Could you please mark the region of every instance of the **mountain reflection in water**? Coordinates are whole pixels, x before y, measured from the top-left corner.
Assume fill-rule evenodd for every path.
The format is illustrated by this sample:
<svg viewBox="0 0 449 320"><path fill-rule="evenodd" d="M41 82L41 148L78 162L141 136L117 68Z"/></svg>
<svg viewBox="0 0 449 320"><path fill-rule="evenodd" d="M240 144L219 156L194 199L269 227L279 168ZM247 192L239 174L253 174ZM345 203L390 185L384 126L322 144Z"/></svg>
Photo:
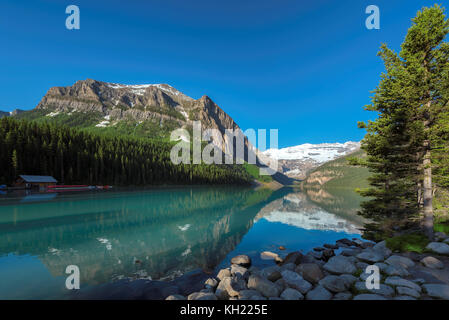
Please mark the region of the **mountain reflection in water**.
<svg viewBox="0 0 449 320"><path fill-rule="evenodd" d="M68 265L76 265L80 268L82 290L125 278L136 279L169 280L191 271L200 269L210 273L229 261L231 256L245 250L257 264L259 252L269 249L276 251L272 244L281 241L292 250L308 250L310 246L346 236L359 236L361 225L356 217L351 222L351 217L342 217L322 208L315 204L304 194L289 188L284 188L275 192L265 189L218 187L182 187L145 190L60 194L53 198L40 195L24 198L9 194L0 198L0 284L0 299L23 298L71 298L65 287L65 270ZM302 238L305 232L314 232L314 236L306 241Z"/></svg>
<svg viewBox="0 0 449 320"><path fill-rule="evenodd" d="M308 230L317 230L343 232L350 234L361 234L360 230L361 226L355 222L350 221L335 214L330 213L308 201L306 195L302 193L292 193L272 202L266 206L258 213L257 218L263 218L271 222L278 222L289 225Z"/></svg>

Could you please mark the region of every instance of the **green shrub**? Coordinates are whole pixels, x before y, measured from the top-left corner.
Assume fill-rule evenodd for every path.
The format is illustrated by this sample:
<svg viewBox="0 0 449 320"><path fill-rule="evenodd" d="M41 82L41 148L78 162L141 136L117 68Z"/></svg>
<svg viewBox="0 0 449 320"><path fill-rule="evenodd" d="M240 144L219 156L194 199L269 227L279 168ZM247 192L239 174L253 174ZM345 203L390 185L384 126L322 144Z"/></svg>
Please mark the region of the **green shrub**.
<svg viewBox="0 0 449 320"><path fill-rule="evenodd" d="M437 223L434 226L434 231L437 232L443 232L447 234L449 234L449 221L443 221L445 222Z"/></svg>
<svg viewBox="0 0 449 320"><path fill-rule="evenodd" d="M424 234L418 233L414 233L410 234L406 234L386 239L387 247L393 251L407 252L410 251L422 253L426 250L425 248L429 242L428 238Z"/></svg>

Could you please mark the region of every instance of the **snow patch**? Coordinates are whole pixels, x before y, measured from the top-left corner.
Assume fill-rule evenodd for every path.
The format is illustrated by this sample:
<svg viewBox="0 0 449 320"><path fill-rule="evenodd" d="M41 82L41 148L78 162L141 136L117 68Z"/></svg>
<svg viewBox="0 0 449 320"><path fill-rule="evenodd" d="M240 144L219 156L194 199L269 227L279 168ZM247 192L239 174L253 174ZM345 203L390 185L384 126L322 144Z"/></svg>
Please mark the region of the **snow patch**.
<svg viewBox="0 0 449 320"><path fill-rule="evenodd" d="M54 117L58 115L59 114L61 113L59 112L52 112L46 115L46 116L50 117Z"/></svg>
<svg viewBox="0 0 449 320"><path fill-rule="evenodd" d="M190 244L188 247L181 255L184 257L188 255L192 252L191 249Z"/></svg>
<svg viewBox="0 0 449 320"><path fill-rule="evenodd" d="M175 109L184 116L186 120L189 120L189 117L186 111L181 106L177 106Z"/></svg>
<svg viewBox="0 0 449 320"><path fill-rule="evenodd" d="M185 95L171 86L164 84L144 84L130 85L111 83L107 83L107 84L110 88L117 89L126 89L137 95L144 95L145 91L148 87L155 87L169 94L187 99L189 99L194 100L194 99Z"/></svg>
<svg viewBox="0 0 449 320"><path fill-rule="evenodd" d="M189 224L187 224L183 226L178 226L178 229L184 232L185 231L186 231L192 226Z"/></svg>
<svg viewBox="0 0 449 320"><path fill-rule="evenodd" d="M54 248L49 248L48 252L49 250L49 254L50 253L54 255L58 255L58 257L61 253L61 250Z"/></svg>
<svg viewBox="0 0 449 320"><path fill-rule="evenodd" d="M106 120L105 120L101 122L96 125L96 127L107 127L110 123L110 121Z"/></svg>
<svg viewBox="0 0 449 320"><path fill-rule="evenodd" d="M269 149L263 152L264 155L277 160L312 160L318 163L322 163L330 161L353 152L360 148L360 143L350 141L343 143L333 143L311 144L308 143L296 146L279 149ZM294 173L293 169L290 173Z"/></svg>
<svg viewBox="0 0 449 320"><path fill-rule="evenodd" d="M303 172L299 169L295 169L285 172L284 173L284 174L289 175L297 175L302 173Z"/></svg>
<svg viewBox="0 0 449 320"><path fill-rule="evenodd" d="M105 244L107 250L112 250L112 246L109 240L105 238L97 238L97 239L100 243Z"/></svg>

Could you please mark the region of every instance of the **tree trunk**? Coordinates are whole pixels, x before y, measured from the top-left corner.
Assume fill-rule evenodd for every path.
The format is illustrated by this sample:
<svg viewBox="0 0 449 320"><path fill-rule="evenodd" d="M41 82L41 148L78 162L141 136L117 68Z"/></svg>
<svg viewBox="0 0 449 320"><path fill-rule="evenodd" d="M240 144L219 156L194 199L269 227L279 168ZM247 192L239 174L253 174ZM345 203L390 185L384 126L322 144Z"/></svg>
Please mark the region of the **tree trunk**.
<svg viewBox="0 0 449 320"><path fill-rule="evenodd" d="M426 136L426 138L423 143L424 150L423 167L423 225L424 231L429 240L433 240L434 230L433 201L432 175L431 158L431 151L430 132L432 124L431 119L432 95L429 90L428 97L429 99L426 104L424 110L424 129ZM424 58L424 66L427 71L425 77L426 81L428 81L430 73L428 61L426 55Z"/></svg>
<svg viewBox="0 0 449 320"><path fill-rule="evenodd" d="M427 237L431 240L433 239L433 231L434 225L433 208L432 201L433 201L432 178L431 158L430 143L427 139L424 143L426 149L423 161L423 171L424 175L423 182L423 223L424 231Z"/></svg>
<svg viewBox="0 0 449 320"><path fill-rule="evenodd" d="M421 180L419 179L418 178L417 185L417 195L418 207L420 212L423 212L424 201L423 194L423 184ZM422 153L420 152L418 152L416 156L416 160L418 164L422 158ZM422 169L422 162L421 165L418 165L418 171L421 171Z"/></svg>
<svg viewBox="0 0 449 320"><path fill-rule="evenodd" d="M418 208L419 206L420 210L423 210L424 203L423 198L423 187L421 182L419 182L417 188Z"/></svg>

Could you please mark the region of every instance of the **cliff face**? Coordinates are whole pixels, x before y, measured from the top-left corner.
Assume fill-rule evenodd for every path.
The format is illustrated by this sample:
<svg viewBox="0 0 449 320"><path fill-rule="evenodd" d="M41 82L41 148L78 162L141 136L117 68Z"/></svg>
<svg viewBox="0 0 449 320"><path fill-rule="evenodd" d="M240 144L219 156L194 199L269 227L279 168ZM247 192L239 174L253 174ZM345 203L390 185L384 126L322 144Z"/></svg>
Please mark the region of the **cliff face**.
<svg viewBox="0 0 449 320"><path fill-rule="evenodd" d="M194 121L200 121L203 129L218 129L223 136L226 129L240 129L234 120L206 95L196 100L165 84L130 85L116 84L87 79L82 81L77 81L74 85L67 87L54 87L50 89L40 102L36 108L47 117L56 117L60 115L72 115L76 113L91 113L98 117L97 127L109 127L114 126L124 120L133 123L137 126L143 122L150 122L161 128L167 127L171 130L178 128L191 128ZM244 137L246 151L250 145L248 140Z"/></svg>
<svg viewBox="0 0 449 320"><path fill-rule="evenodd" d="M129 85L107 83L90 79L78 81L73 85L68 87L51 87L35 109L45 112L48 111L47 115L55 116L61 113L70 114L77 112L87 113L92 112L98 113L108 120L103 126L113 125L122 120L129 120L137 122L144 121L152 121L160 123L170 120L176 123L180 128L190 125L196 120L201 121L203 128L218 129L223 133L226 128L235 129L239 127L230 116L229 116L207 96L196 100L165 84Z"/></svg>
<svg viewBox="0 0 449 320"><path fill-rule="evenodd" d="M239 129L239 127L230 116L229 116L216 104L207 96L203 96L193 104L192 108L193 114L198 115L198 120L200 120L203 126L207 128L214 128L218 129L223 133L225 129Z"/></svg>

